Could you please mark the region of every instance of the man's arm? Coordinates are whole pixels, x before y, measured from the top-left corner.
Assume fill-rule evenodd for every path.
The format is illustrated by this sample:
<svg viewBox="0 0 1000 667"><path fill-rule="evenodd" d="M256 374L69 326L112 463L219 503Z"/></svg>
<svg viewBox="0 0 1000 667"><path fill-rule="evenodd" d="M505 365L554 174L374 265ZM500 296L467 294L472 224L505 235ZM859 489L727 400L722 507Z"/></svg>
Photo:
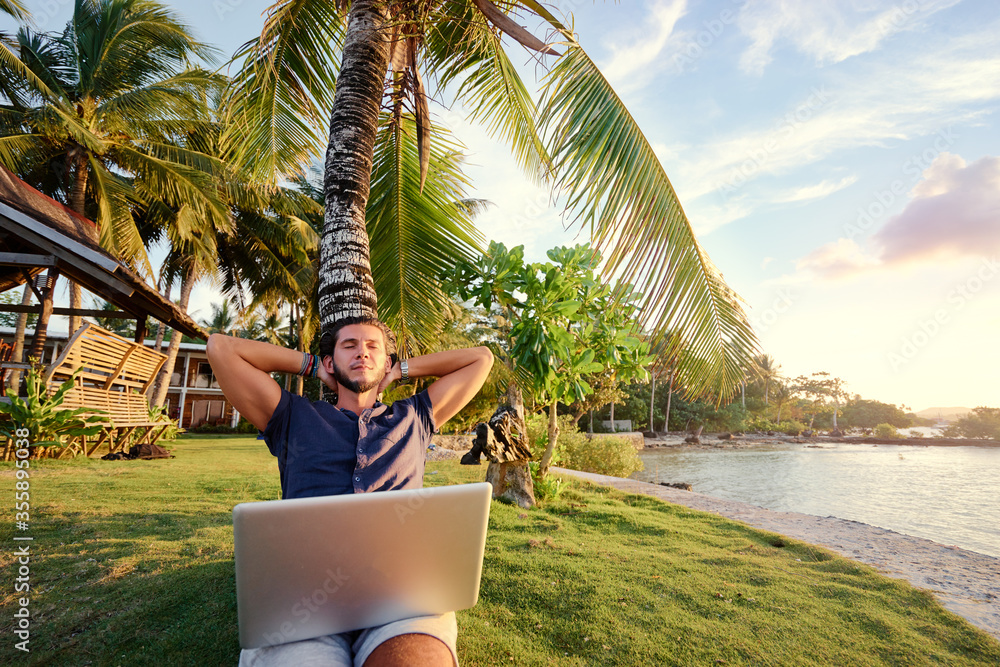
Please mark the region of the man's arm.
<svg viewBox="0 0 1000 667"><path fill-rule="evenodd" d="M265 428L281 398L281 388L270 376L270 372L298 373L302 365L303 353L262 342L216 334L208 338L207 354L215 376L227 399L245 418L260 430Z"/></svg>
<svg viewBox="0 0 1000 667"><path fill-rule="evenodd" d="M433 376L440 378L429 386L427 390L432 403L435 425L439 427L456 414L478 393L488 376L493 363L493 356L488 347L476 347L440 352L413 358L407 360L410 378ZM401 378L400 364L396 362L380 387L380 391L393 382Z"/></svg>

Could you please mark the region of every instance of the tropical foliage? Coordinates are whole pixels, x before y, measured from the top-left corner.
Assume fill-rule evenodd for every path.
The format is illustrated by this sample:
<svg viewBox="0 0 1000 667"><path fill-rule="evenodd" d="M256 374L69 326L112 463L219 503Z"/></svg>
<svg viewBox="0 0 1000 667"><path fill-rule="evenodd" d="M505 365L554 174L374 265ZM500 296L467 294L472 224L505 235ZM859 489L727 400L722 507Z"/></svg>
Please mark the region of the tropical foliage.
<svg viewBox="0 0 1000 667"><path fill-rule="evenodd" d="M22 398L13 390L7 390L8 403L0 403L0 414L7 416L9 420L0 425L0 433L9 439L13 439L15 429L26 428L30 431L30 444L35 447L64 447L71 439L82 436L94 436L101 432L104 419L89 409L82 408L66 409L62 407L66 395L73 387L78 371L60 385L58 389L50 394L38 368L30 368L25 375L26 395Z"/></svg>
<svg viewBox="0 0 1000 667"><path fill-rule="evenodd" d="M428 97L467 109L471 118L508 145L529 179L545 182L558 191L574 223L592 230L594 244L607 254L607 269L644 290L642 320L664 335L666 359L680 358L678 372L689 392L731 395L742 379L756 342L739 301L699 245L666 174L631 115L564 22L535 1L504 2L500 7L486 0L438 3L356 1L350 4L305 0L286 0L271 6L262 34L239 53L244 65L227 97L227 112L240 122L228 136L236 158L262 180L274 182L301 171L328 137L326 215L320 293L324 319L346 307L331 295L368 281L357 257L368 245L353 197L367 195L364 152L397 136L413 137L419 173L412 183L419 189L433 172ZM536 105L504 48L508 37L531 49L548 72ZM428 304L431 314L448 300L428 281L411 285L412 303ZM437 222L427 224L423 254L432 255L457 229ZM529 17L543 20L558 42L548 46L518 25ZM455 263L474 248L455 243L442 261ZM345 147L346 125L364 130L358 144ZM386 320L398 316L392 298L383 298ZM397 165L404 162L404 145L389 147ZM378 116L385 95L389 113ZM361 298L374 310L373 296ZM427 90L425 81L437 83L436 90Z"/></svg>
<svg viewBox="0 0 1000 667"><path fill-rule="evenodd" d="M982 406L973 409L972 413L958 419L956 423L948 427L945 432L946 436L952 437L956 436L970 438L1000 440L1000 408L993 408Z"/></svg>
<svg viewBox="0 0 1000 667"><path fill-rule="evenodd" d="M151 275L143 239L132 213L134 208L168 211L173 215L207 220L223 228L228 214L211 181L219 162L185 145L183 138L206 121L203 98L221 82L218 77L191 64L194 58L213 59L213 49L191 37L190 29L171 11L151 0L76 0L72 17L62 33L36 33L23 26L16 36L17 51L30 76L5 66L10 82L3 91L6 102L0 106L0 161L31 184L98 222L102 245Z"/></svg>
<svg viewBox="0 0 1000 667"><path fill-rule="evenodd" d="M495 309L507 323L502 334L501 357L514 374L519 387L549 410L548 447L541 457L541 476L545 474L553 456L558 437L557 409L560 402L570 405L581 401L594 392L592 382L605 376L624 382L643 374L648 363L648 344L633 334L633 318L641 295L632 292L631 286L619 283L615 285L602 281L596 272L602 255L588 245L554 248L547 253L552 262L525 264L522 245L509 251L502 243L491 242L489 250L474 263L463 262L456 267L451 282L459 297L487 309ZM627 295L611 298L614 290Z"/></svg>

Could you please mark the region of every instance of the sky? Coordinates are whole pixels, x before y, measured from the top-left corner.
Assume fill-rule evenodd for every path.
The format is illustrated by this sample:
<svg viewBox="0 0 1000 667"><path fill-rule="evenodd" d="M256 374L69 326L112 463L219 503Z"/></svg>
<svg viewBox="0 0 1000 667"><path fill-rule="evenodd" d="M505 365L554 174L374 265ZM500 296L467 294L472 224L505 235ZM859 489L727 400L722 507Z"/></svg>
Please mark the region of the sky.
<svg viewBox="0 0 1000 667"><path fill-rule="evenodd" d="M1000 15L993 0L714 0L629 0L619 3L563 0L549 4L564 16L571 13L579 41L608 77L653 146L677 192L699 241L744 302L764 352L773 356L787 378L823 370L845 380L848 392L918 410L933 407L999 405L1000 327ZM466 147L471 194L495 203L476 223L486 238L526 247L528 260L542 260L548 248L588 240L580 229L566 229L545 188L534 186L521 174L504 145L464 120L462 109L437 101L431 109ZM227 54L259 32L267 0L176 0L170 3L201 37ZM28 1L42 30L60 30L72 6L70 0ZM206 283L194 291L192 313L196 319L207 318L219 292ZM524 50L513 44L509 50L528 82L545 74ZM540 24L527 24L540 37L551 39Z"/></svg>

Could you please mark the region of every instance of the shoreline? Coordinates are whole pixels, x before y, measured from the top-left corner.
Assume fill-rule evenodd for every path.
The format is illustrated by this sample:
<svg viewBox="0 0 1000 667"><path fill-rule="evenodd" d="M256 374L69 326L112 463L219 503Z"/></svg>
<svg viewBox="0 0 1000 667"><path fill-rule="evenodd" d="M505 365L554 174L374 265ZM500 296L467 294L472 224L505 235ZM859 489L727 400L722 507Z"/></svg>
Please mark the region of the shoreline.
<svg viewBox="0 0 1000 667"><path fill-rule="evenodd" d="M887 445L894 446L979 447L991 448L1000 447L1000 441L983 439L939 438L924 437L914 438L883 439L866 436L844 436L834 437L826 435L792 436L779 433L772 435L753 433L742 434L708 433L700 436L700 443L694 444L684 441L691 434L684 432L671 432L643 438L643 446L639 451L671 447L714 448L736 449L760 445L801 444L816 446L827 444L867 444L875 446ZM719 438L730 434L730 438Z"/></svg>
<svg viewBox="0 0 1000 667"><path fill-rule="evenodd" d="M552 467L555 472L632 493L653 496L670 503L719 515L758 528L827 548L843 556L872 566L887 576L906 580L916 587L930 591L944 607L1000 640L1000 559L990 556L854 521L799 513L774 511L746 503L721 499L707 495L634 480Z"/></svg>

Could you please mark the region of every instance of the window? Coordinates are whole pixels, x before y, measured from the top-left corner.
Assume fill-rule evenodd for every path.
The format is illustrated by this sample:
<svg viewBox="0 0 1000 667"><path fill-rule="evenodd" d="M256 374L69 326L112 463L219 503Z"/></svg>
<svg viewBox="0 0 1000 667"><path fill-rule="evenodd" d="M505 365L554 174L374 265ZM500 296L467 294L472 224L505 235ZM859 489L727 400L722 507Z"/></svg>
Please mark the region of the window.
<svg viewBox="0 0 1000 667"><path fill-rule="evenodd" d="M198 363L196 376L194 386L197 388L220 388L211 367L207 361Z"/></svg>

